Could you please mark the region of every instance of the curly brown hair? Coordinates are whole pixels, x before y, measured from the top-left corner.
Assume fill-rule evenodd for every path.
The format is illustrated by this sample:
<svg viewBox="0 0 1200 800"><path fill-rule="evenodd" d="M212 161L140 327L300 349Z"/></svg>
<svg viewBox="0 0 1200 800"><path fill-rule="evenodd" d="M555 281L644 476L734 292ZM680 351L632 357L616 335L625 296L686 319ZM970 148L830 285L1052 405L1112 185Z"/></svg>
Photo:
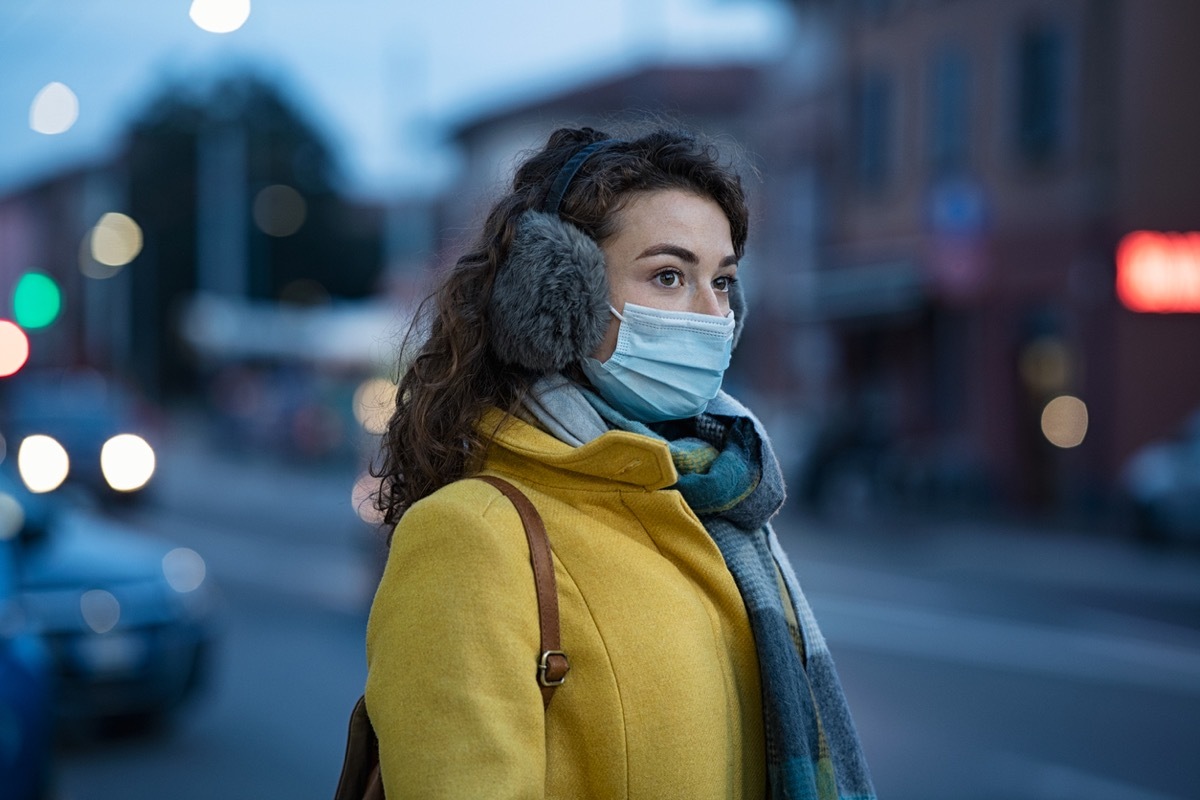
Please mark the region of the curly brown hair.
<svg viewBox="0 0 1200 800"><path fill-rule="evenodd" d="M491 334L488 311L495 276L506 260L520 215L527 210L542 208L554 180L568 160L588 144L612 138L604 132L586 127L555 129L542 149L532 153L517 167L510 191L491 207L476 245L459 259L423 304L406 337L406 343L428 330L406 370L402 351L396 407L382 439L381 461L371 472L381 481L376 503L386 524L392 527L413 503L477 469L493 432L478 429L483 413L494 406L510 416L516 412L533 382L540 376L528 370L501 363L489 345ZM748 213L740 176L720 159L715 143L691 133L659 128L636 138L613 142L588 157L568 187L558 213L601 245L616 232L618 212L633 194L664 189L682 189L715 200L729 220L735 255L742 257L748 232Z"/></svg>

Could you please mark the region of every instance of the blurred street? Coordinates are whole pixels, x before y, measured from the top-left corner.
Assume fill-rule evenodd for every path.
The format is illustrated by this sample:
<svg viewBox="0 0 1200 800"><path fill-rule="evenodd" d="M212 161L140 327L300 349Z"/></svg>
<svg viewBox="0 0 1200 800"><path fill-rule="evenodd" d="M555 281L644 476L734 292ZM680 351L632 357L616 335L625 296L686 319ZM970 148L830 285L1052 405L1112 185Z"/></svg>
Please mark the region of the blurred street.
<svg viewBox="0 0 1200 800"><path fill-rule="evenodd" d="M1200 778L1193 747L1200 730L1200 553L1149 549L1117 536L979 523L868 521L831 525L786 513L777 526L834 651L882 798L1074 798L1143 800L1193 797ZM350 470L311 470L279 459L224 456L196 419L175 417L169 446L163 448L158 486L147 504L124 515L137 526L200 552L223 598L219 646L211 686L165 730L147 737L71 746L59 761L61 800L160 798L167 789L173 798L330 797L337 780L348 714L365 678L363 635L379 544L350 508Z"/></svg>
<svg viewBox="0 0 1200 800"><path fill-rule="evenodd" d="M724 200L749 317L723 384L767 424L792 498L775 524L833 651L882 800L1185 800L1200 791L1200 349L1200 107L1192 98L1200 63L1198 0L959 0L763 0L624 3L605 15L578 0L426 3L293 3L19 0L0 4L0 383L0 800L41 787L53 753L53 800L331 797L341 764L349 714L365 683L365 623L387 547L354 505L375 486L360 462L387 426L426 325L420 302L449 273L492 293L527 207L559 185L566 222L584 223L571 204L595 208L601 245L633 226L623 214L645 182L586 199L607 181L518 165L561 137L635 142L659 126L691 132L740 178L748 227ZM114 725L126 733L49 745L48 719L67 731ZM488 312L467 320L498 357L494 297L473 294Z"/></svg>

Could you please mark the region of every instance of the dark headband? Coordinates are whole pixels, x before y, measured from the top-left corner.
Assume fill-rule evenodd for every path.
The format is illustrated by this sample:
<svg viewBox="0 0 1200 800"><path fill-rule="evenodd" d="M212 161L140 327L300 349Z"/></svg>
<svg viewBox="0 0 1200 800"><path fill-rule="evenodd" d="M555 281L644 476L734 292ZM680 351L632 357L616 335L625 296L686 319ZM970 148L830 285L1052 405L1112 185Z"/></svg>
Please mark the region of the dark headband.
<svg viewBox="0 0 1200 800"><path fill-rule="evenodd" d="M546 213L557 215L562 201L571 182L581 167L593 153L617 141L610 139L606 139L591 143L579 151L566 162L559 172L551 186L543 208Z"/></svg>

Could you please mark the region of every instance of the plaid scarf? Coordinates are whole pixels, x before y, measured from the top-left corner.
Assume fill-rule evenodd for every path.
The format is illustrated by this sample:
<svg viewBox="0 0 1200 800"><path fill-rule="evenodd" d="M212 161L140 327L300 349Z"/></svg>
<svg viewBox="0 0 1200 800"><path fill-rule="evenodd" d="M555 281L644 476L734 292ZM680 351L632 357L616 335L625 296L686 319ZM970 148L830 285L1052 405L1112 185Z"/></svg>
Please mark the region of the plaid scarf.
<svg viewBox="0 0 1200 800"><path fill-rule="evenodd" d="M719 548L745 602L758 656L763 699L769 798L792 800L874 800L875 794L859 741L829 652L795 576L768 522L782 505L785 493L781 470L760 423L742 406L723 393L698 418L647 425L626 419L590 391L581 392L608 425L667 441L679 475L678 488Z"/></svg>

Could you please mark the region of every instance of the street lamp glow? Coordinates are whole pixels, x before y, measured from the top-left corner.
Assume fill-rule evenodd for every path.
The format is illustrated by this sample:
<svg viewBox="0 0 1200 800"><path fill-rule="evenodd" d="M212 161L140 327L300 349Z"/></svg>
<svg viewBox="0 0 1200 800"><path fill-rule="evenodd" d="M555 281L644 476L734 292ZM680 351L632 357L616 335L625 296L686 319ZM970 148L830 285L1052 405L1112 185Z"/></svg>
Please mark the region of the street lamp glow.
<svg viewBox="0 0 1200 800"><path fill-rule="evenodd" d="M174 590L182 594L194 591L199 588L205 579L206 573L206 565L204 559L194 550L184 547L177 547L169 552L163 557L162 566L165 579Z"/></svg>
<svg viewBox="0 0 1200 800"><path fill-rule="evenodd" d="M44 493L55 490L65 481L70 469L68 454L61 444L50 436L39 434L26 437L20 444L17 457L19 474L29 490L34 493Z"/></svg>
<svg viewBox="0 0 1200 800"><path fill-rule="evenodd" d="M1053 398L1044 408L1041 420L1042 432L1050 443L1060 448L1067 449L1075 447L1082 443L1086 435L1088 427L1088 412L1086 404L1079 398L1068 395Z"/></svg>
<svg viewBox="0 0 1200 800"><path fill-rule="evenodd" d="M12 539L18 535L25 523L25 517L23 508L19 501L7 493L0 492L0 540Z"/></svg>
<svg viewBox="0 0 1200 800"><path fill-rule="evenodd" d="M383 513L375 506L374 499L380 489L380 481L368 472L361 473L352 488L351 495L352 506L360 519L371 525L381 525L385 521Z"/></svg>
<svg viewBox="0 0 1200 800"><path fill-rule="evenodd" d="M92 589L82 594L80 598L80 610L85 622L95 633L102 634L110 631L118 624L121 614L120 603L112 593L101 589Z"/></svg>
<svg viewBox="0 0 1200 800"><path fill-rule="evenodd" d="M110 212L104 214L90 232L90 246L92 258L101 264L111 267L119 267L129 263L140 253L143 245L143 236L140 226L130 217L122 213Z"/></svg>
<svg viewBox="0 0 1200 800"><path fill-rule="evenodd" d="M250 12L250 0L193 0L188 15L199 28L212 33L228 33L239 29L248 19Z"/></svg>
<svg viewBox="0 0 1200 800"><path fill-rule="evenodd" d="M264 188L256 195L253 206L253 217L258 227L266 234L276 237L285 237L294 234L304 223L307 212L307 205L302 195L293 187L282 184L275 184Z"/></svg>
<svg viewBox="0 0 1200 800"><path fill-rule="evenodd" d="M51 82L42 88L35 97L30 107L29 122L30 128L36 132L48 135L60 134L70 129L77 120L79 109L77 96L69 87L59 82Z"/></svg>
<svg viewBox="0 0 1200 800"><path fill-rule="evenodd" d="M368 433L376 435L384 433L391 416L395 409L397 385L384 378L372 378L365 381L356 389L353 399L353 412L356 418Z"/></svg>

